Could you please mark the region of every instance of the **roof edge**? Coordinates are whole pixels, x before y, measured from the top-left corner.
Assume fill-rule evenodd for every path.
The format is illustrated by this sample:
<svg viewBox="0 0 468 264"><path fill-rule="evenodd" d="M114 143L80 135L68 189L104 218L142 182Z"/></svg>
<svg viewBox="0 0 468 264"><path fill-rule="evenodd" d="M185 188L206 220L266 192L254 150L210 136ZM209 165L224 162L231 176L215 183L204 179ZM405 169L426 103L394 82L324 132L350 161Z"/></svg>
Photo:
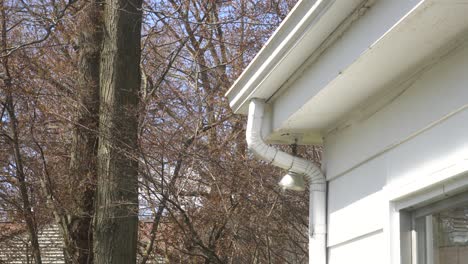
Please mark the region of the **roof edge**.
<svg viewBox="0 0 468 264"><path fill-rule="evenodd" d="M309 0L300 0L296 5L258 53L243 72L237 79L225 95L229 99L230 105L235 113L241 113L241 107L248 98L258 87L261 82L276 66L287 55L288 51L292 48L301 40L304 33L312 29L317 22L312 21L323 15L336 0L319 0L315 1ZM272 95L281 85L280 83L277 87L270 87Z"/></svg>

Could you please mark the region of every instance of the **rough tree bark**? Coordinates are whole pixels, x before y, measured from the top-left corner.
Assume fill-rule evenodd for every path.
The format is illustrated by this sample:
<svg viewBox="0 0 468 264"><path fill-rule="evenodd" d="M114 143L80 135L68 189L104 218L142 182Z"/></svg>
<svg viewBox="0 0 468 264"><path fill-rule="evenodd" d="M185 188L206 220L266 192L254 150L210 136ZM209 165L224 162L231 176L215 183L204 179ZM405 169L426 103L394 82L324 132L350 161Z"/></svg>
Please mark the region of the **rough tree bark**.
<svg viewBox="0 0 468 264"><path fill-rule="evenodd" d="M68 258L74 263L86 264L93 263L92 244L92 217L94 213L94 202L97 178L97 156L99 112L99 74L100 56L102 41L102 2L95 0L91 0L85 8L79 24L80 32L78 41L79 51L78 99L77 114L75 122L72 147L71 151L70 174L73 191L79 190L74 195L74 206L71 217L69 231L71 246Z"/></svg>
<svg viewBox="0 0 468 264"><path fill-rule="evenodd" d="M106 0L104 10L104 35L100 69L100 101L98 163L98 181L95 225L94 236L94 258L96 264L108 263L119 264L136 263L138 219L138 185L137 176L138 162L134 155L137 147L138 123L138 109L140 81L140 72L141 0Z"/></svg>

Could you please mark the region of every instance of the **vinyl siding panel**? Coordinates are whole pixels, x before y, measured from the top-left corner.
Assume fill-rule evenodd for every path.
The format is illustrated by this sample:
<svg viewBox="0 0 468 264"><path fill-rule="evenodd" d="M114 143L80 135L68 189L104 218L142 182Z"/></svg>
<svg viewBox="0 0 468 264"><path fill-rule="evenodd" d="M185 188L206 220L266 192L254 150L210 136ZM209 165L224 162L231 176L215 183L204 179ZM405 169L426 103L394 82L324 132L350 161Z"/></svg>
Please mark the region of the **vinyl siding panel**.
<svg viewBox="0 0 468 264"><path fill-rule="evenodd" d="M346 120L347 125L327 136L325 140L325 158L324 167L329 181L328 198L328 240L330 263L382 263L378 256L388 256L389 244L384 238L389 205L392 192L412 186L418 186L418 182L432 178L435 185L443 182L454 175L439 173L458 164L468 162L468 73L468 44L465 43L436 64L403 87L395 86L393 91L388 91L370 100L381 105L371 105L359 110L362 114L359 119ZM379 229L383 232L376 234Z"/></svg>

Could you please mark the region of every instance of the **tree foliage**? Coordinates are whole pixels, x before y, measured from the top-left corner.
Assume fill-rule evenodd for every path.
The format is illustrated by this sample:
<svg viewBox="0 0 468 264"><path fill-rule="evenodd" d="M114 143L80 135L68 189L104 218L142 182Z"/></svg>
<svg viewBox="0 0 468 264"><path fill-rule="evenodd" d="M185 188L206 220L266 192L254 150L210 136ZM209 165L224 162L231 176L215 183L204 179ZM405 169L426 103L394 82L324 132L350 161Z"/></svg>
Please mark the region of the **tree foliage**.
<svg viewBox="0 0 468 264"><path fill-rule="evenodd" d="M308 193L286 193L276 186L282 172L252 158L245 148L245 118L233 114L224 95L294 5L296 0L234 0L230 1L200 0L148 0L142 5L141 76L138 109L131 109L137 129L137 150L126 153L126 157L138 165L139 229L138 263L150 263L157 257L164 258L170 263L307 263L307 209ZM65 250L72 255L76 252L77 226L73 219L90 218L94 215L94 202L90 208L85 208L86 198L92 196L98 182L93 175L95 164L86 162L77 163L77 133L92 138L105 137L105 132L93 122L84 122L83 117L96 121L94 106L83 101L86 87L91 87L83 73L83 53L98 46L100 55L102 44L88 46L90 38L99 36L99 27L89 22L89 10L104 4L98 1L38 0L2 0L2 30L0 100L0 216L5 221L25 223L32 239L43 224L56 223L61 227ZM319 161L320 149L316 147L299 147L298 154ZM114 142L112 147L126 150L122 142ZM92 224L80 232L92 233ZM92 176L79 175L88 168ZM85 250L77 254L93 254Z"/></svg>

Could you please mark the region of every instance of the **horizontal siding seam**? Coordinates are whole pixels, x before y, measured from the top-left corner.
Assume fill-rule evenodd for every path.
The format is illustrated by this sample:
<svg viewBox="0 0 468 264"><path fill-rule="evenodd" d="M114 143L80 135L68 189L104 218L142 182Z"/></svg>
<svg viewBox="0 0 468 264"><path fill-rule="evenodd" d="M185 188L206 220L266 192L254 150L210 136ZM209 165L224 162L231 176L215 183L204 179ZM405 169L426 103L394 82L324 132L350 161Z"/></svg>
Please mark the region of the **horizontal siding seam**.
<svg viewBox="0 0 468 264"><path fill-rule="evenodd" d="M353 243L363 239L371 237L378 234L383 233L383 228L378 228L380 229L377 229L361 235L347 239L344 240L336 243L330 244L327 245L327 249L333 249Z"/></svg>
<svg viewBox="0 0 468 264"><path fill-rule="evenodd" d="M327 181L331 181L336 179L342 176L347 174L372 160L373 160L386 153L407 142L415 138L419 135L443 123L452 117L453 117L467 109L468 109L468 104L466 104L432 122L427 125L421 129L417 131L412 133L408 136L399 141L396 142L389 145L378 152L361 161L340 173L338 173L332 177L328 178L327 177Z"/></svg>

